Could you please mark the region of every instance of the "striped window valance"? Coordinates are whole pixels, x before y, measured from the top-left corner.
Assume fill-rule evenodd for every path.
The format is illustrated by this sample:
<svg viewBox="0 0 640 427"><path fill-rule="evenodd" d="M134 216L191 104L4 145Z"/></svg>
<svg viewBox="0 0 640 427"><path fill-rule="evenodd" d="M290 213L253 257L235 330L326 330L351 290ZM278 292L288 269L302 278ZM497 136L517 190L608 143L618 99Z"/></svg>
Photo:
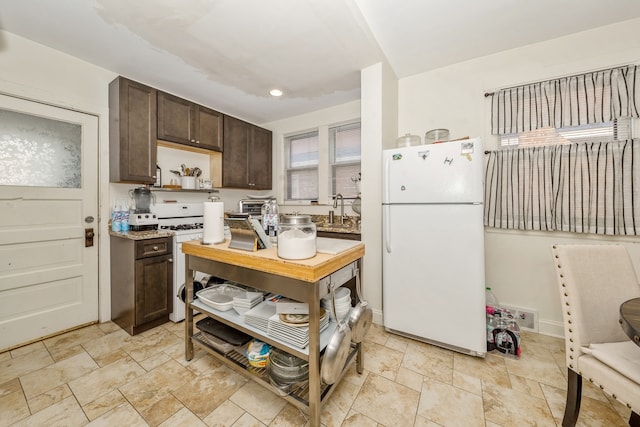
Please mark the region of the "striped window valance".
<svg viewBox="0 0 640 427"><path fill-rule="evenodd" d="M484 223L489 227L524 230L559 231L615 235L640 235L640 175L637 171L640 160L640 140L610 142L566 144L547 146L506 149L490 152L485 173L485 202Z"/></svg>
<svg viewBox="0 0 640 427"><path fill-rule="evenodd" d="M491 115L492 123L492 134L511 134L549 127L558 128L588 124L608 122L621 117L639 117L640 101L640 69L636 64L599 71L566 77L499 90L493 94Z"/></svg>

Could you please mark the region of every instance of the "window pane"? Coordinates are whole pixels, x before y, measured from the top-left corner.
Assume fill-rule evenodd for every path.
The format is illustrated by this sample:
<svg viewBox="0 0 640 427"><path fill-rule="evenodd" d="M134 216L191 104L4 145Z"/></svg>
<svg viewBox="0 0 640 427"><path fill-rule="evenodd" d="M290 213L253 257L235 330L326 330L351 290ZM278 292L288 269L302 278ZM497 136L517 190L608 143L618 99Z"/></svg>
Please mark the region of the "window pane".
<svg viewBox="0 0 640 427"><path fill-rule="evenodd" d="M287 171L287 200L318 200L318 173L317 169L291 169Z"/></svg>
<svg viewBox="0 0 640 427"><path fill-rule="evenodd" d="M292 168L301 167L305 167L318 164L318 132L291 137L288 140L289 151L288 156L288 167Z"/></svg>
<svg viewBox="0 0 640 427"><path fill-rule="evenodd" d="M585 142L604 142L630 139L631 135L631 120L618 119L614 122L609 122L561 128L542 128L516 134L507 134L501 136L501 147L518 146L537 146Z"/></svg>
<svg viewBox="0 0 640 427"><path fill-rule="evenodd" d="M335 127L329 129L330 147L331 179L330 186L333 196L339 193L346 198L355 198L358 194L356 182L359 178L360 171L361 145L360 123L354 123Z"/></svg>
<svg viewBox="0 0 640 427"><path fill-rule="evenodd" d="M360 123L359 123L332 128L330 130L332 145L332 163L353 162L359 162L361 157L360 130Z"/></svg>
<svg viewBox="0 0 640 427"><path fill-rule="evenodd" d="M318 173L317 166L319 161L318 144L318 131L290 136L286 138L285 151L286 149L286 176L287 200L317 200L318 196Z"/></svg>
<svg viewBox="0 0 640 427"><path fill-rule="evenodd" d="M81 125L7 110L0 109L0 185L75 188L81 188Z"/></svg>
<svg viewBox="0 0 640 427"><path fill-rule="evenodd" d="M343 195L344 198L355 198L358 194L355 180L356 180L359 175L360 169L360 164L355 165L333 165L333 176L334 176L332 192L334 196L339 193Z"/></svg>

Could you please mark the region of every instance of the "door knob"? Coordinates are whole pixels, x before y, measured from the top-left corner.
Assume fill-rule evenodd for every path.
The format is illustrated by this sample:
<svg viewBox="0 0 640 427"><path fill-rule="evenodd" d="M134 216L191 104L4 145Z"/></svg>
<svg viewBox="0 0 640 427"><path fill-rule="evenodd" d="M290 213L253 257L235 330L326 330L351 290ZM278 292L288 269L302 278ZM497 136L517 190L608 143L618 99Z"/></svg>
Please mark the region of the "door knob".
<svg viewBox="0 0 640 427"><path fill-rule="evenodd" d="M86 228L85 231L85 247L92 247L94 243L94 236L95 236L93 228Z"/></svg>

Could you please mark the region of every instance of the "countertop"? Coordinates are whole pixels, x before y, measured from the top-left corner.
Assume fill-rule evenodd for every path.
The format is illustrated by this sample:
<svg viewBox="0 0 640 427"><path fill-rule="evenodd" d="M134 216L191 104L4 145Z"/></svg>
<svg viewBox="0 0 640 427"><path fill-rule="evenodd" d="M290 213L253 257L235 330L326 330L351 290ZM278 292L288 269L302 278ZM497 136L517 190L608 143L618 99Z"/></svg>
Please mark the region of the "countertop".
<svg viewBox="0 0 640 427"><path fill-rule="evenodd" d="M357 227L332 226L327 224L328 225L316 225L317 231L329 232L334 233L342 233L360 235L361 233L360 229Z"/></svg>
<svg viewBox="0 0 640 427"><path fill-rule="evenodd" d="M109 233L112 236L134 240L143 240L157 238L173 237L174 233L172 231L162 230L136 231L119 232L115 232L110 230Z"/></svg>
<svg viewBox="0 0 640 427"><path fill-rule="evenodd" d="M224 243L213 245L204 245L198 241L183 242L182 249L183 253L203 258L273 274L313 283L336 271L343 266L360 258L364 255L365 249L364 244L360 243L351 248L337 254L317 253L314 257L301 260L286 260L277 256L277 248L264 249L252 252L228 248L230 241L226 239Z"/></svg>
<svg viewBox="0 0 640 427"><path fill-rule="evenodd" d="M123 232L115 232L109 229L109 235L134 240L140 240L156 238L171 237L175 234L171 231L167 230L133 231ZM329 225L331 224L321 224L323 225L316 224L317 231L321 232L338 233L361 235L360 228L355 225L350 224L343 226L339 224Z"/></svg>

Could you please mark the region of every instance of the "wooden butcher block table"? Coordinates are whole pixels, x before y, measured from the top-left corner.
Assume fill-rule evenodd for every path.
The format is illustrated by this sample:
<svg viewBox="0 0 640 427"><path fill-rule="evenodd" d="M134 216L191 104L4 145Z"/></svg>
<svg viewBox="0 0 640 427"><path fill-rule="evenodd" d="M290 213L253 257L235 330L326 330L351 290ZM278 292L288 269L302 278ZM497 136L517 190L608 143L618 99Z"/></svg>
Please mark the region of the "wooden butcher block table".
<svg viewBox="0 0 640 427"><path fill-rule="evenodd" d="M183 243L182 250L185 255L185 277L190 278L197 271L309 304L309 345L303 349L278 339L244 322L244 318L234 310L220 311L198 300L193 301L193 281L188 279L186 284L185 331L185 358L190 361L193 357L195 344L200 346L230 367L278 394L284 394L276 387L271 385L266 369L257 369L249 365L244 355L234 351L224 354L207 345L204 340L199 339L200 333L194 334L193 309L247 334L309 362L309 382L299 387L294 387L283 398L309 414L311 426L320 426L321 405L328 398L340 379L331 385L324 384L320 376L323 351L329 342L336 327L335 322L331 322L326 330L320 333L320 299L330 294L330 288L341 286L360 273L364 247L363 243L355 242L348 248L341 247L338 254L317 253L315 257L303 260L286 260L278 257L276 247L252 252L228 248L229 240L216 245L205 245L197 241ZM362 343L351 343L351 350L340 378L354 361L360 374L363 369Z"/></svg>

